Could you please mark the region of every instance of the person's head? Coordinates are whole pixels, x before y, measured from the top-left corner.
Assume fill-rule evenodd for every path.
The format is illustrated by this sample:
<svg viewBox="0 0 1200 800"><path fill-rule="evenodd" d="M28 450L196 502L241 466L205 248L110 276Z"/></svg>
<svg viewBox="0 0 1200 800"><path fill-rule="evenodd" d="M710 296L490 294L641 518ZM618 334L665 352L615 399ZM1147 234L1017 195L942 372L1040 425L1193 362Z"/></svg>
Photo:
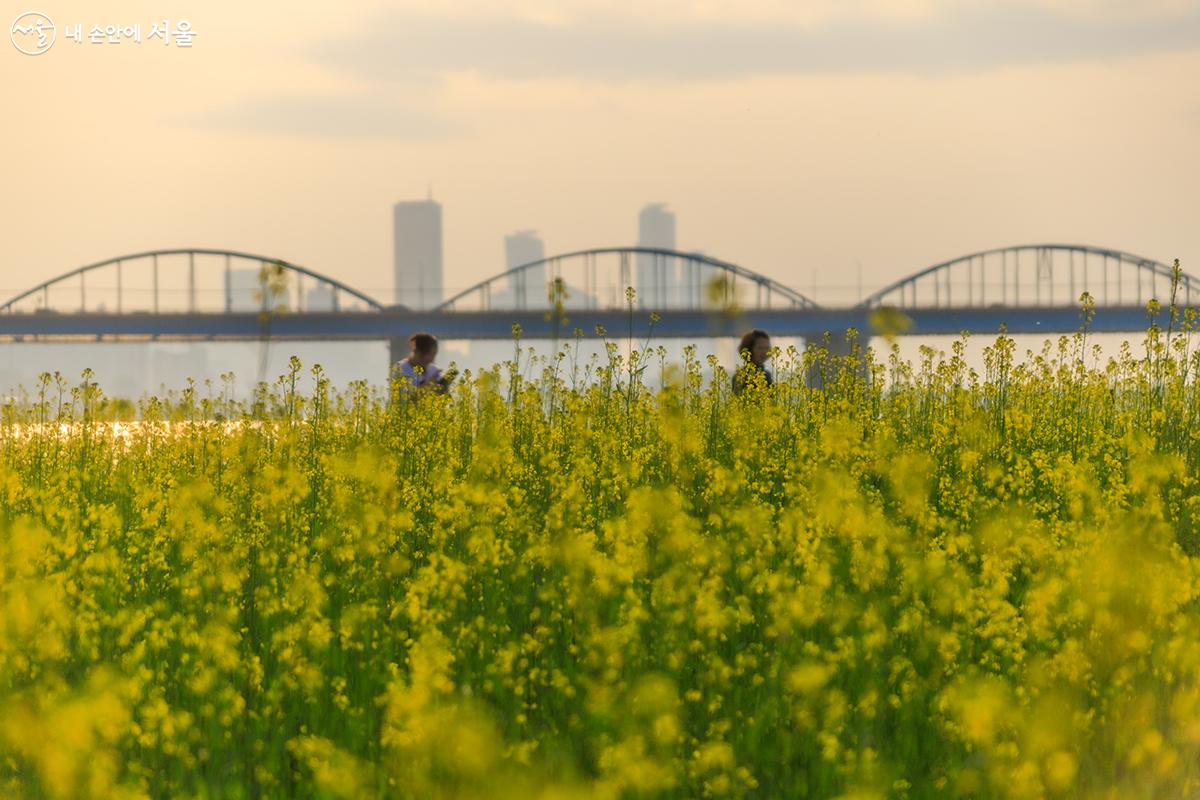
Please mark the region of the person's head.
<svg viewBox="0 0 1200 800"><path fill-rule="evenodd" d="M742 353L748 353L750 361L758 366L762 366L768 358L768 352L771 346L769 336L764 330L754 329L745 334L741 340L738 351L740 357Z"/></svg>
<svg viewBox="0 0 1200 800"><path fill-rule="evenodd" d="M426 333L416 333L409 338L412 346L412 352L409 360L412 365L426 367L433 363L436 358L438 350L438 344L436 339L433 335Z"/></svg>

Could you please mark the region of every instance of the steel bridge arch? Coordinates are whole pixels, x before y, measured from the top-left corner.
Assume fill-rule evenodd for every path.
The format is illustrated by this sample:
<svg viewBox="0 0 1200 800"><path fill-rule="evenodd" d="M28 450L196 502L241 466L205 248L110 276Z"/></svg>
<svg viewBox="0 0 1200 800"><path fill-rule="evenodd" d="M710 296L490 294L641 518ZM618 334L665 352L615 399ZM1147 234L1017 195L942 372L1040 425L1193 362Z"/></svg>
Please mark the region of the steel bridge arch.
<svg viewBox="0 0 1200 800"><path fill-rule="evenodd" d="M483 280L454 295L431 310L438 311L453 311L455 304L475 293L486 293L493 286L512 277L546 266L553 267L563 260L580 258L587 259L599 255L618 254L623 260L640 254L679 259L683 261L706 265L751 282L770 295L777 295L795 308L820 308L819 304L797 291L763 275L736 264L701 254L663 248L633 246L635 247L599 247L562 253L522 264Z"/></svg>
<svg viewBox="0 0 1200 800"><path fill-rule="evenodd" d="M0 312L12 313L14 304L47 290L54 285L102 268L117 265L119 269L125 262L136 261L149 258L156 261L157 257L186 255L191 258L190 265L194 270L194 259L195 255L222 256L228 259L237 258L267 264L277 264L285 270L311 278L362 301L371 309L377 311L384 310L385 306L364 293L322 273L279 259L239 251L203 248L178 248L147 251L103 260L74 269L43 282L11 298L0 305Z"/></svg>
<svg viewBox="0 0 1200 800"><path fill-rule="evenodd" d="M918 281L931 277L935 279L939 273L948 273L953 267L966 263L971 266L977 258L981 263L989 256L998 256L1014 255L1014 271L1019 265L1019 253L1034 252L1039 258L1046 254L1061 253L1076 253L1104 258L1107 268L1107 259L1115 260L1118 266L1127 265L1148 273L1154 278L1161 277L1166 279L1169 286L1173 276L1173 268L1161 262L1121 250L1086 245L1055 243L1040 243L1011 246L978 251L935 264L898 280L867 296L857 305L860 309L880 306L886 298L900 292L901 302L894 305L901 307L914 307L904 303L904 291L907 287L915 297L915 288ZM1200 282L1188 274L1181 274L1180 287L1187 296L1189 302L1193 290L1200 298Z"/></svg>

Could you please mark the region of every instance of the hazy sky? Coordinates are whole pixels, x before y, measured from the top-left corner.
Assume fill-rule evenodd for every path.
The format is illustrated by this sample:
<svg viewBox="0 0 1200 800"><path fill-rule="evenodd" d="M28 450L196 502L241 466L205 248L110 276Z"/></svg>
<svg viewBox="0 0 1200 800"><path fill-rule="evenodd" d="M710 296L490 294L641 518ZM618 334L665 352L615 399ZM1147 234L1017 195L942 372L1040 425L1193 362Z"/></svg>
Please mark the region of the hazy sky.
<svg viewBox="0 0 1200 800"><path fill-rule="evenodd" d="M1200 271L1200 2L1088 0L717 0L625 3L549 0L501 4L471 1L383 3L351 0L334 5L270 2L4 2L4 26L31 7L54 18L60 37L49 53L29 58L4 41L0 54L5 190L0 201L0 291L5 297L77 265L147 249L196 246L243 250L304 264L386 299L391 291L391 203L432 193L444 207L445 263L449 291L503 269L503 235L523 227L540 231L548 253L634 243L638 208L662 200L676 212L679 245L743 264L808 293L815 278L829 299L845 298L861 261L867 291L929 264L986 247L1050 240L1119 248ZM90 44L85 33L93 25L149 23L188 19L198 35L191 50L154 43ZM84 44L64 40L63 27L82 23Z"/></svg>

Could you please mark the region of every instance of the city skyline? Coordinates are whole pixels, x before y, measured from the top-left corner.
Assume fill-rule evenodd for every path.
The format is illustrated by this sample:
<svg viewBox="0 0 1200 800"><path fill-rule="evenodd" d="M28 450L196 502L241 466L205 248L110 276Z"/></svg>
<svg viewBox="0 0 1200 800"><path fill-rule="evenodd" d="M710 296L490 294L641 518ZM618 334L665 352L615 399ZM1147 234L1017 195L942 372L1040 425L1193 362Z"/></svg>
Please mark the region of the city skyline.
<svg viewBox="0 0 1200 800"><path fill-rule="evenodd" d="M431 182L446 213L443 292L454 293L502 272L504 236L536 227L546 255L637 242L637 211L653 199L669 203L681 248L736 263L833 306L858 299L858 263L865 293L938 262L985 248L1053 240L1122 249L1200 274L1200 227L1195 226L1200 160L1200 65L1200 3L1165 0L1134 4L1095 0L902 0L693 2L670 0L623 7L586 0L452 1L432 9L412 1L350 0L333 16L324 8L215 1L187 11L196 39L191 49L60 42L40 57L0 47L6 75L0 95L11 121L0 132L9 191L0 198L0 294L7 298L82 265L135 252L194 247L235 250L304 265L386 302L394 297L395 201L428 196ZM162 16L149 0L96 4L65 0L48 11L61 25L147 21ZM332 302L317 292L305 304Z"/></svg>
<svg viewBox="0 0 1200 800"><path fill-rule="evenodd" d="M402 200L394 203L394 303L416 309L428 308L450 298L444 276L453 272L454 265L445 266L439 258L445 247L445 234L441 206L433 201L431 195L425 200ZM555 253L547 254L544 241L536 229L523 228L504 235L504 267L487 278L495 278L507 274L502 286L490 288L490 302L498 307L524 308L539 304L548 290L548 274L543 260L555 257ZM682 270L691 268L691 263L677 264L673 258L638 254L632 280L643 302L653 305L682 302L687 297L698 296L698 275L684 274ZM643 204L638 214L638 232L634 246L676 250L675 216L662 201ZM442 283L425 289L415 285L420 281L439 276L443 276ZM436 270L421 271L422 260L435 260ZM582 301L583 289L571 286L575 300ZM529 268L513 273L514 268L529 264ZM611 243L619 248L624 243ZM410 249L402 252L406 244Z"/></svg>
<svg viewBox="0 0 1200 800"><path fill-rule="evenodd" d="M1200 74L1200 6L1193 2L1127 5L1079 0L875 2L796 4L752 0L735 5L670 2L619 9L589 2L478 4L460 1L425 12L412 3L351 2L335 19L322 11L216 2L189 11L197 38L191 50L62 43L38 58L3 49L7 80L0 94L14 121L0 133L11 191L0 202L4 293L10 295L82 264L131 252L173 247L229 248L287 258L386 298L393 245L387 210L397 197L422 197L432 180L440 202L454 210L456 235L446 241L447 290L462 289L499 271L497 242L508 232L537 224L549 254L634 240L632 214L646 199L668 199L679 220L678 240L796 287L845 285L852 299L859 260L867 292L922 266L975 249L1036 241L1081 242L1123 249L1200 272L1193 186L1200 180L1200 86L1185 76ZM478 38L488 28L526 46L524 63ZM107 3L104 15L134 21L154 10L149 2ZM53 16L85 22L97 15L94 4L63 2Z"/></svg>

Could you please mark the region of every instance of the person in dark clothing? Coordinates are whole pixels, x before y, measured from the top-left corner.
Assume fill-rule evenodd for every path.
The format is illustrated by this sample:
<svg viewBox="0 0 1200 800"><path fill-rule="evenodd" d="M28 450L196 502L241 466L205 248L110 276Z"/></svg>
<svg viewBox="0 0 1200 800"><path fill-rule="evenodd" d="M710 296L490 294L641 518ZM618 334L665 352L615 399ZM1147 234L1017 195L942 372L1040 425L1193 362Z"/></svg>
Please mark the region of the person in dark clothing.
<svg viewBox="0 0 1200 800"><path fill-rule="evenodd" d="M741 361L733 376L733 392L738 393L753 382L763 381L767 387L774 384L772 373L765 366L771 346L769 335L764 330L754 329L743 335L737 352Z"/></svg>

